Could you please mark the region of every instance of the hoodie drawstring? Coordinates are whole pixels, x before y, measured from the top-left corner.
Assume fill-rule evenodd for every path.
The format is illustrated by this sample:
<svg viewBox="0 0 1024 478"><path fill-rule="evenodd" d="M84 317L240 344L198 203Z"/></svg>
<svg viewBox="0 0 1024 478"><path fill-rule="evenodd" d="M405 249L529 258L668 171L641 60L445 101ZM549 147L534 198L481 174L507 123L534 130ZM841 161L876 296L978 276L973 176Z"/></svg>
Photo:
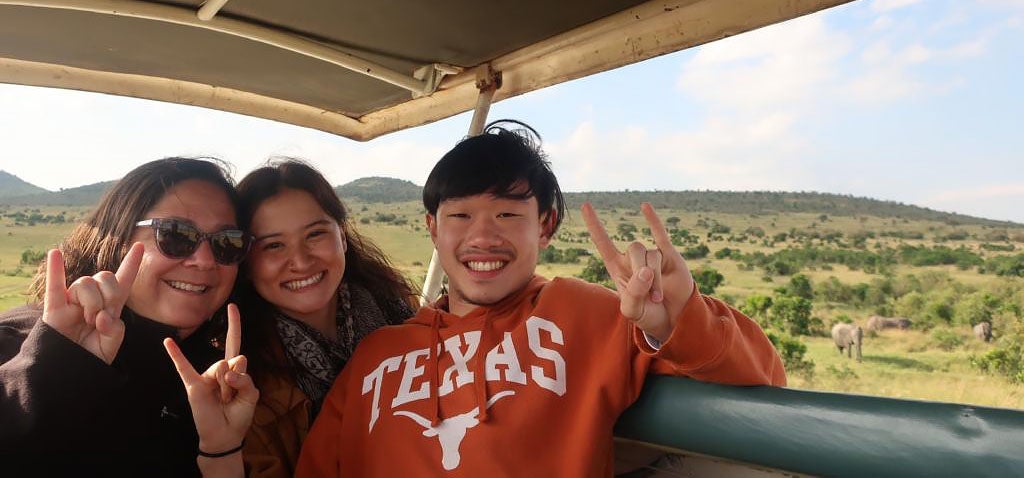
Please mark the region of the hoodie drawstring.
<svg viewBox="0 0 1024 478"><path fill-rule="evenodd" d="M489 399L487 386L486 367L486 356L491 347L491 323L489 312L483 319L480 341L478 345L474 370L474 374L476 378L475 391L478 413L478 420L481 422L487 422L489 416L487 403Z"/></svg>
<svg viewBox="0 0 1024 478"><path fill-rule="evenodd" d="M441 339L439 328L441 313L435 308L431 326L433 341L433 345L429 347L430 353L428 368L428 374L431 388L432 414L430 418L431 422L431 426L436 426L441 422L440 413L439 386L438 369L439 351L444 345Z"/></svg>
<svg viewBox="0 0 1024 478"><path fill-rule="evenodd" d="M474 358L473 370L474 380L474 395L477 412L477 419L482 422L489 420L488 403L490 399L486 373L487 354L495 346L492 319L492 313L499 317L504 310L489 310L483 317L479 342ZM431 391L431 426L437 426L442 421L439 392L441 381L439 363L442 355L445 351L445 345L442 339L440 329L442 318L441 310L434 308L431 323L431 334L434 345L430 347L429 361L427 368Z"/></svg>

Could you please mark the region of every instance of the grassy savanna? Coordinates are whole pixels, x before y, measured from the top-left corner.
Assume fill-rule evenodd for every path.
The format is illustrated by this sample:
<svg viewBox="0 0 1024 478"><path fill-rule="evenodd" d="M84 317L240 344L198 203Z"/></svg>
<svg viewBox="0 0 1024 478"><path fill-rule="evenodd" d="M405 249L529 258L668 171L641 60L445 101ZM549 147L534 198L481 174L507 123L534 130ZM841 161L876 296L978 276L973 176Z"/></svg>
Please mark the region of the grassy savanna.
<svg viewBox="0 0 1024 478"><path fill-rule="evenodd" d="M34 207L0 206L0 310L23 304L25 300L24 293L36 270L37 263L31 262L27 263L23 262L23 254L27 251L42 253L56 245L71 229L76 221L88 210L81 207L58 207L50 206ZM34 215L38 217L49 218L49 222L36 221L32 219ZM61 215L65 218L63 222L53 222L53 218Z"/></svg>
<svg viewBox="0 0 1024 478"><path fill-rule="evenodd" d="M886 284L895 291L914 287L927 300L947 289L958 300L975 293L1003 297L1010 308L993 314L997 326L1011 321L1013 307L1024 308L1024 279L980 272L979 265L952 264L919 266L897 261L879 268L833 263L808 263L786 274L749 260L755 252L770 255L791 249L819 248L876 253L908 246L970 252L976 261L1020 254L1024 245L1024 229L1010 225L988 225L868 216L834 216L804 212L779 214L724 214L662 209L658 212L674 229L688 231L689 241L676 247L681 251L706 245L705 257L686 257L693 271L712 267L724 277L714 294L740 307L750 296L771 296L789 284L794 274L804 274L819 293L813 300L812 317L818 321L812 334L797 337L806 347L805 359L814 365L790 376L790 387L1024 409L1024 388L1001 376L983 373L971 364L971 357L981 355L996 346L975 340L966 324L955 321L937 327L866 335L863 346L863 361L859 363L839 355L826 332L835 321L850 320L863 326L869 314L902 312L915 320L914 309L892 297L876 297L872 303L842 302L821 297L822 284L834 280L846 287ZM370 203L348 201L357 229L375 241L408 277L421 284L431 253L431 244L424 224L422 207L418 202ZM19 263L25 249L45 250L70 229L71 224L15 224L5 216L0 228L0 308L23 303L22 293L35 266ZM609 208L599 212L610 234L623 246L631 236L651 244L646 223L638 209ZM572 209L552 245L561 250L580 248L594 253L578 211ZM540 264L539 272L547 277L580 275L589 258L583 255L577 262ZM948 304L949 314L961 314L959 301ZM0 206L6 213L25 209L14 206ZM54 214L66 208L43 208L41 212ZM722 254L728 248L741 256Z"/></svg>

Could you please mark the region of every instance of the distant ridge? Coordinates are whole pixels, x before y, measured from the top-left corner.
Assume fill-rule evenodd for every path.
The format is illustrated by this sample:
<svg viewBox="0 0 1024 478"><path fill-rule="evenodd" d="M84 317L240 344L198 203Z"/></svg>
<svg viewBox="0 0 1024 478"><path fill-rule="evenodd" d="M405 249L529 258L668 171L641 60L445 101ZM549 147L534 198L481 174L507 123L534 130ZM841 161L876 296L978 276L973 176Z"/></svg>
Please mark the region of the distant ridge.
<svg viewBox="0 0 1024 478"><path fill-rule="evenodd" d="M102 196L116 181L106 181L98 183L66 189L54 192L42 190L46 192L8 197L0 197L1 204L41 206L46 205L86 206L97 204Z"/></svg>
<svg viewBox="0 0 1024 478"><path fill-rule="evenodd" d="M422 199L422 187L409 181L384 177L368 177L358 179L335 188L336 193L344 200L356 198L366 202L379 202L390 203L395 202L418 201Z"/></svg>
<svg viewBox="0 0 1024 478"><path fill-rule="evenodd" d="M993 220L960 214L937 211L927 208L891 201L819 192L720 191L624 191L620 192L595 192L565 193L566 200L571 207L578 208L584 201L590 201L598 209L620 208L627 209L637 208L641 202L649 202L655 207L680 209L692 211L740 214L803 213L818 213L839 216L864 216L891 217L944 222L948 224L972 224L994 226L1020 227L1024 225L1008 221Z"/></svg>
<svg viewBox="0 0 1024 478"><path fill-rule="evenodd" d="M978 225L1020 228L1023 224L944 212L898 202L818 192L722 191L627 191L614 192L581 192L565 193L568 206L575 210L585 201L591 201L598 209L636 209L641 202L650 202L656 207L708 213L747 214L803 213L826 214L832 216L864 216L887 217L934 221L950 224ZM109 181L53 192L29 184L8 173L0 171L0 204L23 205L96 205L101 196L115 181ZM344 200L358 200L371 203L387 203L413 201L421 201L423 188L409 181L385 177L366 177L335 187L336 193ZM6 184L19 184L34 188L33 193L14 195L7 194Z"/></svg>
<svg viewBox="0 0 1024 478"><path fill-rule="evenodd" d="M50 192L45 189L29 183L6 171L0 170L0 199L9 197Z"/></svg>

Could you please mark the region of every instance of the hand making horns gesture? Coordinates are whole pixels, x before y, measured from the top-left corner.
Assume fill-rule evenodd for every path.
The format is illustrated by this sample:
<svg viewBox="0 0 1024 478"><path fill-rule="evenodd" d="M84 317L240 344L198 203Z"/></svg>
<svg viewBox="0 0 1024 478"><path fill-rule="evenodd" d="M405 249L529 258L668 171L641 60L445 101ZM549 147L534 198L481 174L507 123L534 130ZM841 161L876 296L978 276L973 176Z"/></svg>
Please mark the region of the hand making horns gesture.
<svg viewBox="0 0 1024 478"><path fill-rule="evenodd" d="M164 345L178 372L187 392L197 431L200 438L199 449L204 452L214 454L238 450L251 424L259 394L250 376L246 373L247 361L245 355L239 355L241 336L240 314L235 303L227 306L228 328L225 344L225 358L214 363L202 375L197 372L172 339L164 338Z"/></svg>
<svg viewBox="0 0 1024 478"><path fill-rule="evenodd" d="M108 364L112 363L118 352L124 337L125 326L120 317L141 264L144 248L141 243L134 243L115 273L102 271L90 276L83 276L67 287L65 267L61 252L55 249L48 252L46 268L46 287L42 321Z"/></svg>
<svg viewBox="0 0 1024 478"><path fill-rule="evenodd" d="M649 249L643 244L635 241L629 244L624 252L620 252L610 238L593 208L588 202L582 206L582 214L593 243L596 247L615 286L620 298L620 312L648 334L662 342L668 339L675 325L676 320L694 291L694 281L685 260L672 244L668 232L650 204L642 203L641 209L650 227L657 248Z"/></svg>

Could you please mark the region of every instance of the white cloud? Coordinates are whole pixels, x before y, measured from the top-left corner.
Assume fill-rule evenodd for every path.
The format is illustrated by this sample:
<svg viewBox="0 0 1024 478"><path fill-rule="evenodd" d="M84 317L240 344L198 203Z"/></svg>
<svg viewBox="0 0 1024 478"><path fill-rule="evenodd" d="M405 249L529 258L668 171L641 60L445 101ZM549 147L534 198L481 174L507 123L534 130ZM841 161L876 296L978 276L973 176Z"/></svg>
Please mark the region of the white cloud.
<svg viewBox="0 0 1024 478"><path fill-rule="evenodd" d="M871 30L875 31L879 31L886 30L890 28L894 25L894 21L891 16L886 15L882 15L877 18L873 21L871 26Z"/></svg>
<svg viewBox="0 0 1024 478"><path fill-rule="evenodd" d="M788 189L804 183L808 179L800 162L808 146L798 139L792 130L792 116L779 112L738 127L732 119L712 118L693 130L657 135L635 125L619 131L600 131L593 121L584 121L565 138L548 143L547 149L553 159L553 165L564 189L573 191L586 190L659 189L665 190L696 189L742 190L751 189Z"/></svg>
<svg viewBox="0 0 1024 478"><path fill-rule="evenodd" d="M834 79L837 72L836 65L850 48L850 42L846 35L827 29L822 15L811 15L703 46L684 67L678 85L683 92L711 106L745 111L799 107L813 100L821 84Z"/></svg>
<svg viewBox="0 0 1024 478"><path fill-rule="evenodd" d="M888 39L877 40L865 48L860 54L861 66L857 74L852 76L842 88L853 101L874 104L892 102L900 99L948 93L964 84L961 78L944 78L934 74L926 75L917 71L922 65L940 61L949 63L980 56L986 53L988 45L994 34L992 31L983 31L975 37L953 45L947 48L933 48L916 41L895 50Z"/></svg>

